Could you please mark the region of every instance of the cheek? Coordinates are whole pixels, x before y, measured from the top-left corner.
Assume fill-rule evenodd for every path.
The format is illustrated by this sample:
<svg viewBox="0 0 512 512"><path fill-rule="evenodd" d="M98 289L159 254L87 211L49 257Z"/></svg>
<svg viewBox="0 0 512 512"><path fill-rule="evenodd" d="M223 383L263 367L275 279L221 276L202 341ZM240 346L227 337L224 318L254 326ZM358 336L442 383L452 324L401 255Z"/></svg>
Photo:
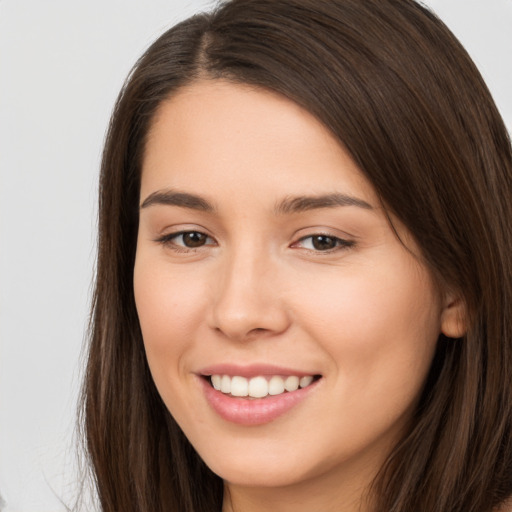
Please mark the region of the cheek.
<svg viewBox="0 0 512 512"><path fill-rule="evenodd" d="M392 264L372 267L350 274L342 271L307 284L308 295L303 293L301 309L309 320L306 327L310 333L325 349L340 372L350 376L350 381L366 387L372 379L397 384L410 378L421 379L428 371L440 330L440 305L437 291L427 271L407 262L402 265Z"/></svg>
<svg viewBox="0 0 512 512"><path fill-rule="evenodd" d="M170 272L169 265L154 258L148 260L143 253L137 255L134 273L134 295L148 364L157 390L173 416L179 421L190 416L190 408L187 397L181 391L184 382L189 382L191 375L186 355L195 348L196 340L202 338L196 334L205 311L203 307L204 295L197 280L186 278L182 272L176 271ZM200 421L200 417L193 420Z"/></svg>
<svg viewBox="0 0 512 512"><path fill-rule="evenodd" d="M409 272L400 271L393 272L393 267L386 267L386 271L376 268L335 280L319 280L309 283L310 294L302 307L310 314L306 328L330 359L332 395L337 397L330 407L333 417L340 418L330 426L333 432L343 433L353 446L361 446L385 432L392 432L404 426L419 397L433 358L439 331L439 305L436 291L427 274L420 274L413 269Z"/></svg>
<svg viewBox="0 0 512 512"><path fill-rule="evenodd" d="M148 265L143 254L137 257L134 272L134 291L137 310L147 356L153 371L153 363L162 365L169 364L169 358L177 359L180 355L189 345L193 331L200 325L200 320L203 316L204 287L196 280L187 278L181 273L175 270L171 272L165 262L158 262L153 259Z"/></svg>

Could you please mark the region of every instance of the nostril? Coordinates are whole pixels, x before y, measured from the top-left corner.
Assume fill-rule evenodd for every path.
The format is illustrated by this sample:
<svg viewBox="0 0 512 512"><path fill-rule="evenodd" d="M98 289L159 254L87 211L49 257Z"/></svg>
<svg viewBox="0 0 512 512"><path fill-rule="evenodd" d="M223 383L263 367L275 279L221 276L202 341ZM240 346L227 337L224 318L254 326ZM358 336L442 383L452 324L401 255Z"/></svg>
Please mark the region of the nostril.
<svg viewBox="0 0 512 512"><path fill-rule="evenodd" d="M249 330L248 336L253 335L261 334L262 333L267 332L267 329L263 328L255 328L250 331Z"/></svg>

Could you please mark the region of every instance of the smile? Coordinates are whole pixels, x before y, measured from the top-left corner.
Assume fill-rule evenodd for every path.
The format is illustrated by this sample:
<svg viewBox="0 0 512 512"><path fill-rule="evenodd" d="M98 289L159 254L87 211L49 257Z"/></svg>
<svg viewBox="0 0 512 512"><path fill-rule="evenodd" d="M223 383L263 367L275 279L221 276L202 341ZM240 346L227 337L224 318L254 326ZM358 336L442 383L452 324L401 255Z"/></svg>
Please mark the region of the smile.
<svg viewBox="0 0 512 512"><path fill-rule="evenodd" d="M300 388L307 388L315 379L314 375L302 376L302 377L291 375L284 377L278 375L268 376L256 376L249 379L242 376L234 376L215 374L210 376L210 380L214 389L232 397L264 398L269 395L274 396L296 391Z"/></svg>
<svg viewBox="0 0 512 512"><path fill-rule="evenodd" d="M250 367L234 367L230 365L219 365L199 374L203 395L214 412L228 422L246 426L253 426L266 424L273 421L299 406L308 396L312 395L324 379L322 375L298 373L294 374L288 370L273 368L272 372L270 367L257 365Z"/></svg>

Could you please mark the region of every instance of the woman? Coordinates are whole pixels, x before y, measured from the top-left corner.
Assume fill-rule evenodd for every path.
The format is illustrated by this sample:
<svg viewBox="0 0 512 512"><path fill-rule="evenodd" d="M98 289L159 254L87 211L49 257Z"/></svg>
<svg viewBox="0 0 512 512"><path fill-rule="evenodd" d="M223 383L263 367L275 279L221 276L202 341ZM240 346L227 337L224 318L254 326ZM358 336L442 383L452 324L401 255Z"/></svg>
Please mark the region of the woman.
<svg viewBox="0 0 512 512"><path fill-rule="evenodd" d="M512 339L510 321L512 299L511 236L512 154L505 127L477 70L459 43L436 17L412 0L349 0L326 2L307 0L233 0L211 13L190 18L161 36L138 61L117 102L106 143L101 177L99 256L84 404L86 439L103 511L242 511L267 510L485 512L507 509L506 500L512 493Z"/></svg>

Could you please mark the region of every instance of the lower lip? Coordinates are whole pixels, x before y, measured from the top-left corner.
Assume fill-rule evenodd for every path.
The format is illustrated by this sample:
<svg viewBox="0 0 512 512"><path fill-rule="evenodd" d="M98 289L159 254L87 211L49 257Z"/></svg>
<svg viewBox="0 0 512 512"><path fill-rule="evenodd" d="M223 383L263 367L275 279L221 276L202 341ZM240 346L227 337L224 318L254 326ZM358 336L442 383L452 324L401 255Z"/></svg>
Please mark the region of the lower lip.
<svg viewBox="0 0 512 512"><path fill-rule="evenodd" d="M268 395L264 398L254 399L240 398L232 397L214 389L206 378L200 378L205 396L208 402L215 412L225 420L236 424L249 426L266 424L274 420L283 415L302 402L316 387L319 381L314 382L305 388L299 389L292 392L286 392L279 395Z"/></svg>

